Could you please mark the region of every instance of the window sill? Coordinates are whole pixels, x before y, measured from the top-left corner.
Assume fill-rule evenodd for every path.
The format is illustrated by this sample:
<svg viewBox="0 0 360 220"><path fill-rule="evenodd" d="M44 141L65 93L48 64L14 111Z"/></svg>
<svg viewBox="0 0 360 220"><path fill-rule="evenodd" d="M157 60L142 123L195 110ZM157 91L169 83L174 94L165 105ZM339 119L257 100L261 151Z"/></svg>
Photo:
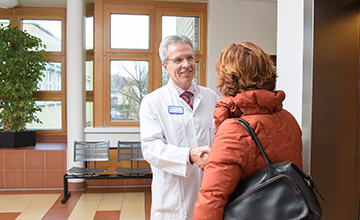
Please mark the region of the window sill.
<svg viewBox="0 0 360 220"><path fill-rule="evenodd" d="M140 127L86 127L84 130L84 131L86 134L103 133L109 133L107 134L114 133L118 133L116 134L123 133L140 133Z"/></svg>

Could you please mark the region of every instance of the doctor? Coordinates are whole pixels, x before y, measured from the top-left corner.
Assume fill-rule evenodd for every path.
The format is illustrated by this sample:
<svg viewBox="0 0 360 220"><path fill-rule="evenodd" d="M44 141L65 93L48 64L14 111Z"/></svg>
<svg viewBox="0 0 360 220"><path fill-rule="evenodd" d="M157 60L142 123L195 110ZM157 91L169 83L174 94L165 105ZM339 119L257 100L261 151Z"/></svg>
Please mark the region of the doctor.
<svg viewBox="0 0 360 220"><path fill-rule="evenodd" d="M215 106L219 96L211 89L196 85L193 81L195 74L195 58L193 44L188 37L181 35L173 35L165 38L160 44L159 53L163 68L171 76L168 84L145 96L140 106L140 129L143 155L146 161L150 163L153 172L151 220L191 220L194 212L194 205L197 200L197 194L201 184L203 167L214 135L213 115ZM180 96L187 91L192 95L184 98Z"/></svg>

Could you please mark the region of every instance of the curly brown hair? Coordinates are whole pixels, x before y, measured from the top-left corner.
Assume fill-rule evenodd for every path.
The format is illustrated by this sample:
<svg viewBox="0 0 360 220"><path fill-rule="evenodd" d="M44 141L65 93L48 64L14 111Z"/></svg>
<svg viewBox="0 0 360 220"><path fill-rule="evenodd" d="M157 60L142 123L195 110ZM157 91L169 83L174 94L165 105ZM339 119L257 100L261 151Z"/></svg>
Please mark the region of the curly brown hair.
<svg viewBox="0 0 360 220"><path fill-rule="evenodd" d="M277 74L275 65L270 58L269 54L265 53L261 47L253 42L244 41L238 44L231 44L223 50L216 64L216 71L219 77L219 80L216 86L223 95L227 95L234 96L238 93L249 90L264 89L271 91L274 91L276 83Z"/></svg>

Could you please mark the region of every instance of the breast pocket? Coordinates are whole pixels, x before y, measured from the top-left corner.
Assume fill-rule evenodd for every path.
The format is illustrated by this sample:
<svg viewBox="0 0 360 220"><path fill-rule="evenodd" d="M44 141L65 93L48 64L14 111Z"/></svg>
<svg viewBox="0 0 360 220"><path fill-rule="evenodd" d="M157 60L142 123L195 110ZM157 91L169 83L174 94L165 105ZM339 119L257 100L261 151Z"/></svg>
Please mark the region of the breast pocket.
<svg viewBox="0 0 360 220"><path fill-rule="evenodd" d="M188 128L189 119L187 119L185 115L170 115L170 117L166 118L166 121L164 121L163 126L165 126L163 130L164 130L166 139L168 144L172 144L180 146L183 141L183 140Z"/></svg>

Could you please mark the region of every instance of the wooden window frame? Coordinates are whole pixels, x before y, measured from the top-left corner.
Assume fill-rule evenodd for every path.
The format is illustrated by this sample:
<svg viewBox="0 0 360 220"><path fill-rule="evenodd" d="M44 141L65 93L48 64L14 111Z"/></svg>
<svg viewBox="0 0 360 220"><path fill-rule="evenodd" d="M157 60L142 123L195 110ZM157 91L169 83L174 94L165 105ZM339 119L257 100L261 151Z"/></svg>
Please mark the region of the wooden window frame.
<svg viewBox="0 0 360 220"><path fill-rule="evenodd" d="M207 3L177 2L156 1L136 0L131 1L127 0L97 0L94 4L94 30L95 34L94 41L94 90L97 90L94 94L94 127L108 126L117 127L128 127L139 126L139 121L110 121L110 92L108 88L110 88L110 68L109 66L110 60L149 60L149 73L148 86L149 92L161 87L161 79L162 67L158 52L158 48L162 39L161 32L161 24L162 16L187 16L200 18L199 49L195 52L196 58L196 62L199 62L199 85L206 86L206 70L205 66L206 56L206 47L207 41L206 37L207 29ZM110 48L110 16L112 13L123 14L145 14L149 15L149 48L146 50L116 49Z"/></svg>

